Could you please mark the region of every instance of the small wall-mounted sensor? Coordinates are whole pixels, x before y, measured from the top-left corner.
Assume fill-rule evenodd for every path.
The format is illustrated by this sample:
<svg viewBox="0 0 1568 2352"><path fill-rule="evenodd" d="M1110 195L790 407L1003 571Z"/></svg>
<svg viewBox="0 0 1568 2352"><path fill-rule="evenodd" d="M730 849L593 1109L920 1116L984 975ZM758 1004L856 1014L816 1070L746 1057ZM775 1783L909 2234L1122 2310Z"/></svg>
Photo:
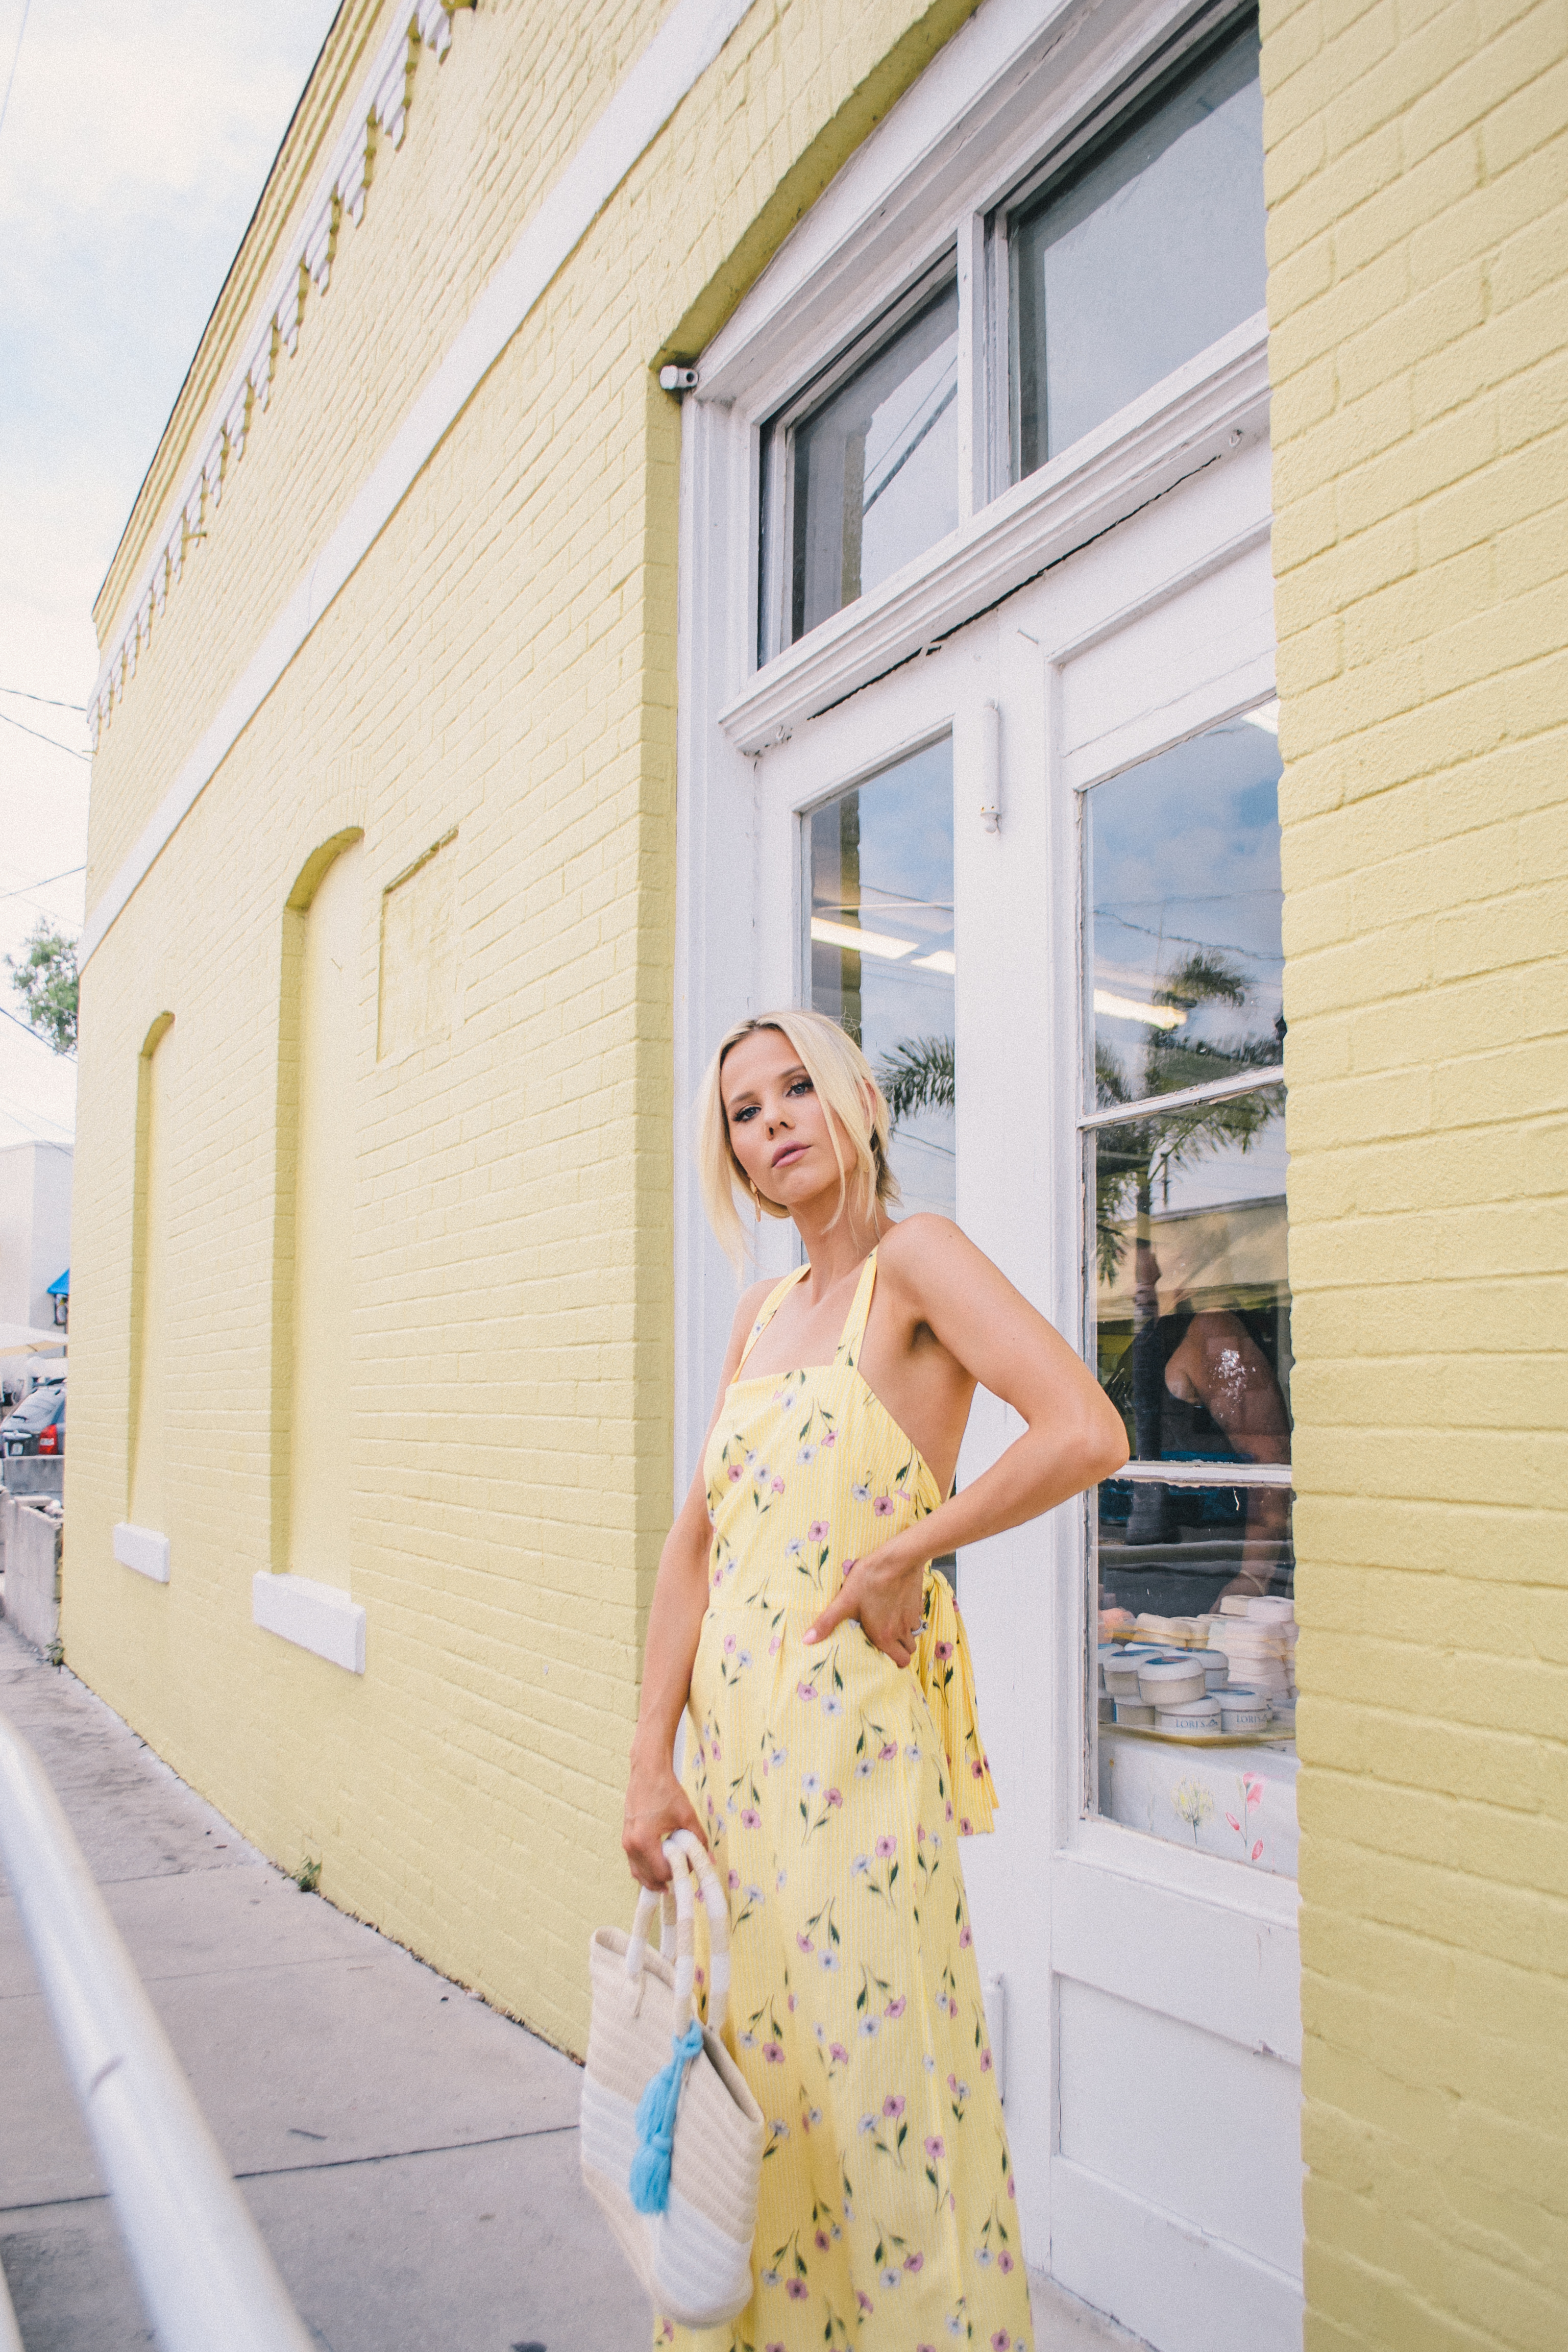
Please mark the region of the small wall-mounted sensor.
<svg viewBox="0 0 1568 2352"><path fill-rule="evenodd" d="M696 368L676 365L665 365L659 372L659 385L668 393L677 394L693 391L698 387L699 376Z"/></svg>

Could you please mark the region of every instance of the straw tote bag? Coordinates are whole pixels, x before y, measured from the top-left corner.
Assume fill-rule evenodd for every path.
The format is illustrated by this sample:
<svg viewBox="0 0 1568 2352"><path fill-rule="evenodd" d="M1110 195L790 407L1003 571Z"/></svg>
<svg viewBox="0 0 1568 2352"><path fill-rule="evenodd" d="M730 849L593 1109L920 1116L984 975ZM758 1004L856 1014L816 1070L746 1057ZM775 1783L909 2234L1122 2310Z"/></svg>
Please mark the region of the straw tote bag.
<svg viewBox="0 0 1568 2352"><path fill-rule="evenodd" d="M606 1927L593 1934L590 1949L592 2014L581 2110L581 2162L584 2181L606 2214L634 2270L662 2315L684 2326L701 2327L725 2323L742 2310L752 2293L751 2260L764 2135L763 2113L721 2041L730 1979L726 1896L705 1849L689 1832L676 1832L663 1844L673 1873L674 1962L670 1958L670 1899L665 1895L659 1953L649 1951L647 1939L660 1897L643 1890L630 1935ZM694 1940L693 1871L699 1879L710 1925L710 1978L706 2028L693 2017Z"/></svg>

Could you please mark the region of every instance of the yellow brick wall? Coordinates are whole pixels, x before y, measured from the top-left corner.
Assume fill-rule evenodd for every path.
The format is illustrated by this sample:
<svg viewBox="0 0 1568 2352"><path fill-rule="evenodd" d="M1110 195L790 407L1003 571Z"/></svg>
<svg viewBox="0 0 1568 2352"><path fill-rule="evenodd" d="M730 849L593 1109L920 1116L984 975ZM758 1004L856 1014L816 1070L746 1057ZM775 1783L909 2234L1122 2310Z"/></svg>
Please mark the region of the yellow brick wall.
<svg viewBox="0 0 1568 2352"><path fill-rule="evenodd" d="M1265 0L1264 26L1286 908L1297 1427L1309 2351L1559 2352L1568 2339L1568 1470L1565 1455L1563 1156L1568 866L1568 23L1561 1Z"/></svg>
<svg viewBox="0 0 1568 2352"><path fill-rule="evenodd" d="M74 1260L70 1549L62 1627L69 1662L179 1769L280 1862L321 1856L324 1890L569 2047L582 2047L588 1929L627 1910L617 1832L643 1617L670 1503L674 630L679 414L649 369L711 331L831 172L969 12L970 1L799 0L755 6L549 289L108 935L84 973ZM405 148L387 161L230 479L102 740L94 779L89 908L463 313L660 12L629 3L578 17L490 0L458 23L446 64L422 63ZM276 1350L287 1171L286 901L321 845L363 832L353 1402L339 1436L351 1503L350 1583L368 1612L368 1673L354 1678L253 1628L250 1578L275 1564L286 1418ZM172 1581L159 1589L112 1563L111 1526L125 1515L138 1055L154 1020L171 1013L179 1048L168 1069L168 1271L178 1343L164 1382ZM376 1060L382 893L447 835L456 940L450 1030ZM246 320L234 304L201 363L216 393L237 359ZM100 607L108 641L140 576L128 555ZM211 417L180 409L174 425L200 447Z"/></svg>

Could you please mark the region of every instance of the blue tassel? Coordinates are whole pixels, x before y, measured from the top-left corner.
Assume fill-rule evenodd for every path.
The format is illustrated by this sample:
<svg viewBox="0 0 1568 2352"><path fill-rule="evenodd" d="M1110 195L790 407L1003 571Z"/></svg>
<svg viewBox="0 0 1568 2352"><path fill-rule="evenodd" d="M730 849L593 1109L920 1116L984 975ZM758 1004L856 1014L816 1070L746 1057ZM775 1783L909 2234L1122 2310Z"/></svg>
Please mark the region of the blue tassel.
<svg viewBox="0 0 1568 2352"><path fill-rule="evenodd" d="M649 2080L639 2100L636 2119L638 2143L629 2176L629 2190L635 2209L647 2215L665 2211L668 2196L673 2137L681 2085L687 2067L702 2049L702 2027L695 2018L684 2034L673 2038L671 2062Z"/></svg>

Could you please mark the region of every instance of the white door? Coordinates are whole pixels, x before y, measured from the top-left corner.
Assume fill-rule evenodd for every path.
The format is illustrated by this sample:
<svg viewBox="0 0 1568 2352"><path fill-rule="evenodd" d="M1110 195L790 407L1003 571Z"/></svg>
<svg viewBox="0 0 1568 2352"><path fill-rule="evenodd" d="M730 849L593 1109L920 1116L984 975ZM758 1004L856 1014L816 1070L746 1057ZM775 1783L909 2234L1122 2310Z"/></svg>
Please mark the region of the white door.
<svg viewBox="0 0 1568 2352"><path fill-rule="evenodd" d="M1129 1135L1152 1161L1160 1315L1143 1318L1174 1365L1199 1353L1193 1332L1254 1334L1281 1391L1289 1373L1278 1051L1279 919L1266 447L1219 476L1195 481L752 762L750 1005L809 1001L844 1019L909 1105L894 1139L906 1206L952 1213L1057 1324L1127 1381L1127 1298L1137 1287L1137 1190L1121 1171ZM1167 2352L1280 2352L1300 2343L1300 2192L1293 1755L1277 1718L1258 1739L1188 1745L1098 1722L1098 1598L1169 1617L1208 1612L1229 1586L1289 1596L1288 1449L1205 1411L1200 1372L1167 1407L1175 1439L1207 1436L1208 1451L1129 1427L1138 1453L1196 1454L980 1548L958 1564L1002 1810L997 1834L964 1849L985 1969L1004 1982L1006 2100L1031 2261ZM1008 1441L1009 1414L980 1398L960 1469L970 1477ZM1091 1072L1137 1101L1144 1086L1159 1095L1154 1115L1104 1121ZM1171 1522L1134 1543L1131 1488ZM1096 1233L1124 1262L1105 1278ZM1085 1173L1088 1139L1110 1174Z"/></svg>

